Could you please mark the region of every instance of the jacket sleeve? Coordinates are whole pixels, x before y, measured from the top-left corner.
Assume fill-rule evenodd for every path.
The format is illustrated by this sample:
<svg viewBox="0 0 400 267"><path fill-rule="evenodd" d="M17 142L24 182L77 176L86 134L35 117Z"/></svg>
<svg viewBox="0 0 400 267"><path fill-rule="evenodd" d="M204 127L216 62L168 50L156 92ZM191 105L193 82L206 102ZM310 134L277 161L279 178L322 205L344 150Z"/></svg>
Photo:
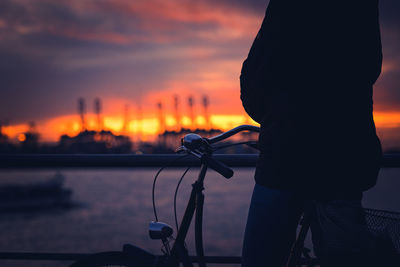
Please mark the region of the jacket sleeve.
<svg viewBox="0 0 400 267"><path fill-rule="evenodd" d="M247 58L243 63L240 78L241 93L240 97L244 108L250 117L257 122L260 123L264 120L268 112L268 105L269 95L272 90L276 71L277 61L276 55L279 48L279 38L276 36L278 19L275 15L275 1L271 0L268 6L264 19L256 37L252 45Z"/></svg>
<svg viewBox="0 0 400 267"><path fill-rule="evenodd" d="M240 97L244 108L250 117L257 122L261 123L263 116L263 109L262 104L264 96L262 91L258 90L255 83L256 75L255 70L259 64L261 60L256 56L260 54L260 50L262 50L261 35L262 27L258 33L251 47L249 54L247 58L243 63L241 72L240 77Z"/></svg>

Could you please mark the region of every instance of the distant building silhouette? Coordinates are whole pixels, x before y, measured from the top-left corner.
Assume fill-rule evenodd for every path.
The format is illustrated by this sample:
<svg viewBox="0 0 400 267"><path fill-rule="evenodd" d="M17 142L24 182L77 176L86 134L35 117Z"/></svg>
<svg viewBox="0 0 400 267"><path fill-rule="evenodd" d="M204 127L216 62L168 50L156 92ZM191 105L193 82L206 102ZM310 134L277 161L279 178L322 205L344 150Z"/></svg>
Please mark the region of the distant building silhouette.
<svg viewBox="0 0 400 267"><path fill-rule="evenodd" d="M59 143L59 151L62 153L131 153L131 148L132 144L129 137L121 135L114 135L111 131L107 131L103 130L99 132L95 131L88 131L86 130L73 137L66 135L61 136Z"/></svg>
<svg viewBox="0 0 400 267"><path fill-rule="evenodd" d="M208 111L209 105L209 97L206 95L204 95L202 99L202 102L204 111L205 125L205 129L209 129L213 127L212 126L210 122L209 113L209 109Z"/></svg>
<svg viewBox="0 0 400 267"><path fill-rule="evenodd" d="M97 124L97 129L98 131L102 131L104 127L104 125L102 115L102 106L100 98L95 98L94 103L94 107L96 116Z"/></svg>
<svg viewBox="0 0 400 267"><path fill-rule="evenodd" d="M188 102L189 112L191 123L191 128L194 129L196 128L195 116L194 111L194 100L193 96L189 96L188 98Z"/></svg>
<svg viewBox="0 0 400 267"><path fill-rule="evenodd" d="M36 129L36 125L35 122L30 122L29 125L28 131L19 135L18 138L20 142L20 148L21 152L26 153L38 153L39 151L39 138L40 138L39 134Z"/></svg>
<svg viewBox="0 0 400 267"><path fill-rule="evenodd" d="M78 111L80 116L81 124L81 131L85 131L87 129L86 126L85 115L86 111L86 107L85 100L83 98L79 98L78 101Z"/></svg>
<svg viewBox="0 0 400 267"><path fill-rule="evenodd" d="M122 128L122 132L125 134L127 133L129 129L130 113L130 108L128 104L127 103L124 107L123 124Z"/></svg>
<svg viewBox="0 0 400 267"><path fill-rule="evenodd" d="M181 116L179 107L180 103L179 97L178 95L174 95L174 111L176 126L176 131L180 131L181 129Z"/></svg>
<svg viewBox="0 0 400 267"><path fill-rule="evenodd" d="M16 146L10 142L9 137L5 134L3 132L3 126L4 126L8 125L8 121L0 121L0 153L15 153L16 149Z"/></svg>

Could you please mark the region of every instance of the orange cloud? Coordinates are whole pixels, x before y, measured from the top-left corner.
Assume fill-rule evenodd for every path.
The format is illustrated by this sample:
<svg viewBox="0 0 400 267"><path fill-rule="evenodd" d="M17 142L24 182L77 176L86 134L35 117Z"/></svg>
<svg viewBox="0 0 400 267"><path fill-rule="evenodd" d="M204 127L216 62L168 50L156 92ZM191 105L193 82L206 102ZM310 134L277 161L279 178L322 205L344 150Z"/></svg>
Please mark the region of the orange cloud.
<svg viewBox="0 0 400 267"><path fill-rule="evenodd" d="M19 135L27 131L28 129L28 125L22 124L16 124L18 125L3 126L2 129L2 133L15 140L17 139Z"/></svg>
<svg viewBox="0 0 400 267"><path fill-rule="evenodd" d="M53 34L56 35L64 36L73 39L77 39L87 41L100 41L108 43L121 44L126 44L130 43L131 39L127 36L123 34L120 34L112 32L83 32L76 28L68 27L69 28L55 29L49 29L48 31Z"/></svg>
<svg viewBox="0 0 400 267"><path fill-rule="evenodd" d="M146 29L169 29L172 27L170 23L165 23L165 21L183 23L194 23L199 24L210 23L214 23L218 26L222 26L234 29L247 34L243 29L253 29L254 23L259 24L261 19L254 15L254 12L232 5L224 4L219 4L213 1L194 1L172 0L168 1L158 0L127 1L121 0L113 0L113 1L98 3L92 3L91 8L96 10L106 10L127 16L134 16L142 19L140 25Z"/></svg>

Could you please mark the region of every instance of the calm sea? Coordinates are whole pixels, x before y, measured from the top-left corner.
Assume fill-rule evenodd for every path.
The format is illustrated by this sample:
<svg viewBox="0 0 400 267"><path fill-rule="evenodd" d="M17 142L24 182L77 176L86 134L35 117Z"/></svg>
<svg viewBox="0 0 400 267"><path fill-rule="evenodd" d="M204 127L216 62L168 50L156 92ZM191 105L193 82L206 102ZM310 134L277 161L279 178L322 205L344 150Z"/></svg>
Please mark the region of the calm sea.
<svg viewBox="0 0 400 267"><path fill-rule="evenodd" d="M118 169L60 170L65 177L65 187L73 190L72 199L77 207L65 210L52 210L24 213L4 213L0 215L0 252L45 252L90 253L109 250L120 250L125 243L133 243L155 253L160 253L161 242L149 240L147 229L149 221L154 220L151 202L151 188L156 169ZM253 168L236 169L234 178L227 180L211 170L207 175L205 183L204 239L206 255L240 255L241 244L249 202L253 185ZM381 171L378 186L365 194L364 206L395 211L400 211L400 169L385 169ZM160 220L174 226L173 213L173 199L175 187L183 169L165 170L160 176L156 193L156 201ZM0 171L0 184L11 183L28 183L45 180L55 175L56 170ZM199 169L193 169L188 173L181 186L178 196L178 217L181 218L191 189L191 185L196 178ZM68 266L69 262L0 261L0 266ZM187 242L190 252L195 253L192 232L188 236Z"/></svg>

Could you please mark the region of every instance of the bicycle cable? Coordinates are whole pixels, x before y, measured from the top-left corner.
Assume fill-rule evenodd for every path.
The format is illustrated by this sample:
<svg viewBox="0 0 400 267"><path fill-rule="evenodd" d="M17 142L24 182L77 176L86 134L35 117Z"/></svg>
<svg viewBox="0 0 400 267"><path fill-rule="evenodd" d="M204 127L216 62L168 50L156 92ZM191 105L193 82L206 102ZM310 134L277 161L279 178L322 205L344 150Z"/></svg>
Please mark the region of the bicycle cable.
<svg viewBox="0 0 400 267"><path fill-rule="evenodd" d="M178 190L182 181L186 174L190 169L192 167L188 167L184 172L181 177L177 185L174 196L174 214L176 229L178 233L178 228L179 228L178 224L177 215L176 202Z"/></svg>
<svg viewBox="0 0 400 267"><path fill-rule="evenodd" d="M155 187L157 179L160 173L167 167L168 167L179 160L180 160L186 157L190 156L190 154L187 154L180 157L174 159L163 166L161 167L155 176L153 181L152 190L152 200L153 210L155 218L155 221L158 221L157 210L156 212L155 195Z"/></svg>
<svg viewBox="0 0 400 267"><path fill-rule="evenodd" d="M226 148L234 146L243 145L249 145L254 143L254 141L244 141L246 142L241 142L235 143L225 144L217 146L214 146L213 151L213 152Z"/></svg>

